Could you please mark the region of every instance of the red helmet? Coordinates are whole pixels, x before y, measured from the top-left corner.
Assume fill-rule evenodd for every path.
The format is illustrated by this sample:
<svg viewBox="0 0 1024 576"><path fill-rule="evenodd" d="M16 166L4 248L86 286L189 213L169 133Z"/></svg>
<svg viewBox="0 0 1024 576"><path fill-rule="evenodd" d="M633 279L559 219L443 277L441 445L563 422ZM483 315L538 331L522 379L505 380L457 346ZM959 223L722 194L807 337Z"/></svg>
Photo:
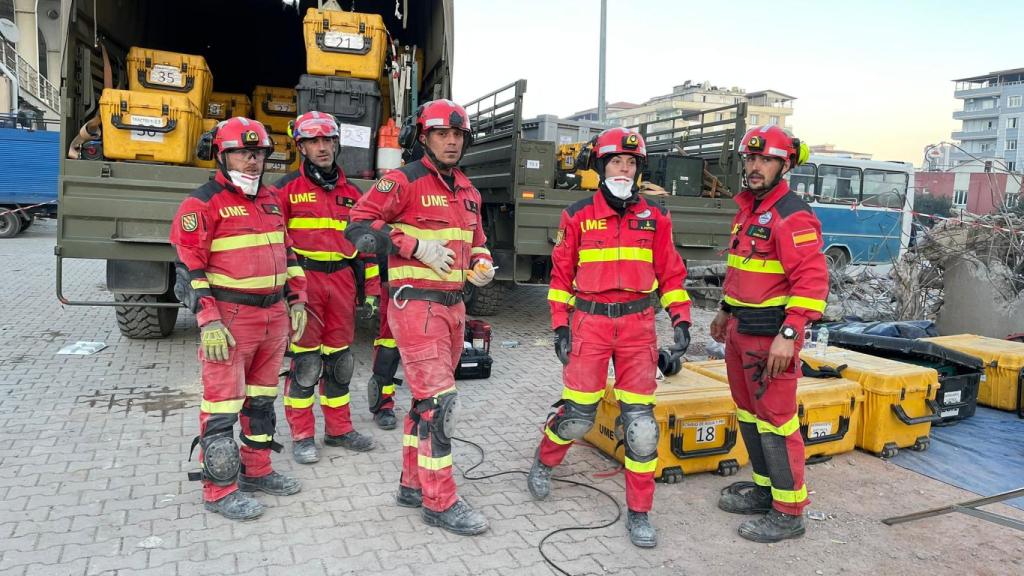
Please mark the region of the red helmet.
<svg viewBox="0 0 1024 576"><path fill-rule="evenodd" d="M776 125L767 125L749 129L741 140L738 151L741 155L752 154L774 157L784 160L789 159L791 167L805 163L809 155L809 148L798 139L791 136L784 130Z"/></svg>
<svg viewBox="0 0 1024 576"><path fill-rule="evenodd" d="M422 106L417 115L417 125L421 134L433 129L455 128L463 131L467 137L471 134L469 117L464 108L458 104L446 99L439 99L428 102Z"/></svg>
<svg viewBox="0 0 1024 576"><path fill-rule="evenodd" d="M263 124L257 121L242 117L234 117L218 124L213 137L213 147L218 153L241 149L265 149L271 153L273 149L273 143Z"/></svg>
<svg viewBox="0 0 1024 576"><path fill-rule="evenodd" d="M340 134L337 122L331 114L324 113L316 111L311 111L297 117L289 126L289 132L296 142L319 137L332 138L339 138Z"/></svg>
<svg viewBox="0 0 1024 576"><path fill-rule="evenodd" d="M636 131L624 128L611 128L600 133L597 137L593 146L593 153L598 159L619 154L626 154L634 156L640 159L646 159L646 146L643 137Z"/></svg>

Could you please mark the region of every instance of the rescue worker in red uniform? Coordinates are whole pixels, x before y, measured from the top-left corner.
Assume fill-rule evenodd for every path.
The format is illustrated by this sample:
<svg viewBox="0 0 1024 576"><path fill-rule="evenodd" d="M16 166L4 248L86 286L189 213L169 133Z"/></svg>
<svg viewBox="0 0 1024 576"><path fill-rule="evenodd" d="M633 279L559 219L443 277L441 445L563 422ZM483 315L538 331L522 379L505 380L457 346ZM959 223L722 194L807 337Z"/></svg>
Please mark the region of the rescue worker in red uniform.
<svg viewBox="0 0 1024 576"><path fill-rule="evenodd" d="M736 483L723 492L718 504L721 509L736 514L761 514L760 518L740 524L739 535L750 540L768 543L801 536L805 531L801 512L808 503L804 474L805 455L797 410L796 391L800 368L799 354L806 324L820 318L825 308L829 280L822 249L821 226L810 207L789 188L782 175L807 159L807 147L775 125L751 128L742 139L738 152L744 155L745 187L736 198L739 209L732 226L721 308L711 326L712 339L725 343L728 376L742 435L752 463L753 483Z"/></svg>
<svg viewBox="0 0 1024 576"><path fill-rule="evenodd" d="M483 228L480 194L457 165L471 137L469 118L462 107L448 100L434 100L418 108L414 124L405 125L399 139L404 148L420 145L425 156L385 175L362 198L353 209L347 234L361 252L389 252L387 275L391 302L387 318L399 350L414 404L404 420L403 467L396 502L403 507L422 507L423 522L462 535L480 534L489 528L485 516L457 496L452 470L451 444L456 395L454 372L464 347L465 309L462 297L465 280L482 287L491 281L495 273Z"/></svg>
<svg viewBox="0 0 1024 576"><path fill-rule="evenodd" d="M627 531L634 546L655 547L656 531L648 517L653 498L659 433L653 413L658 353L654 319L656 292L674 327L674 354L681 357L689 345L690 299L684 287L686 269L674 246L671 221L668 211L638 195L638 181L647 160L644 140L637 132L615 127L599 134L592 148L593 166L603 178L599 192L564 209L552 254L552 270L548 297L556 339L555 350L563 365L563 397L554 405L559 409L548 421L527 482L530 493L538 500L549 496L551 469L561 463L574 441L581 439L594 424L598 403L605 391L609 359L613 359L616 375L614 392L620 406L625 454L626 496L628 508Z"/></svg>
<svg viewBox="0 0 1024 576"><path fill-rule="evenodd" d="M309 321L301 339L291 345L292 360L285 386L284 405L293 440L293 457L298 463L311 464L320 460L315 440L314 396L318 385L325 424L324 444L361 452L374 449L373 439L354 430L349 407L349 386L355 363L350 347L353 340L358 283L364 283L363 263L354 247L344 236L350 211L362 194L347 180L336 159L339 148L339 127L333 116L312 110L299 116L293 124L292 135L303 160L299 170L285 176L277 185L289 237L298 262L306 274ZM375 294L378 282L374 279L368 288Z"/></svg>
<svg viewBox="0 0 1024 576"><path fill-rule="evenodd" d="M200 148L206 156L215 155L219 169L213 178L183 201L172 223L170 239L182 264L174 292L195 312L201 332L200 359L202 363L203 397L200 408L200 433L193 445L199 444L202 472L189 477L202 480L205 508L235 520L253 519L263 513L263 505L245 492L261 491L275 495L290 495L300 491L300 481L273 471L269 451L281 447L273 440L276 422L274 403L277 393L278 373L289 337L300 338L305 325L305 278L289 245L280 204L273 190L261 184L264 162L273 149L270 137L261 123L238 116L222 122L201 140ZM241 419L241 451L233 438L233 425Z"/></svg>
<svg viewBox="0 0 1024 576"><path fill-rule="evenodd" d="M374 420L381 429L388 430L394 429L397 423L394 411L394 397L396 385L403 383L396 376L400 361L400 357L392 331L388 322L389 298L383 296L379 301L373 300L370 304L379 304L379 332L373 343L374 348L372 370L372 375L367 385L368 405ZM381 257L377 262L377 273L380 279L380 294L387 294L387 257Z"/></svg>

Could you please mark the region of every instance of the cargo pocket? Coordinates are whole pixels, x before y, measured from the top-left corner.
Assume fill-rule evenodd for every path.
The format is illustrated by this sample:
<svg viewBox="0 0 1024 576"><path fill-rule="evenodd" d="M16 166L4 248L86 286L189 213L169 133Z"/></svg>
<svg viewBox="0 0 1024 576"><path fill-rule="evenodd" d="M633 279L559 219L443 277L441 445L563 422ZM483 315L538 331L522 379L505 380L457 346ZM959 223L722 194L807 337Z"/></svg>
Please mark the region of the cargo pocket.
<svg viewBox="0 0 1024 576"><path fill-rule="evenodd" d="M413 364L439 358L438 346L436 342L429 342L420 345L403 347L399 349L403 362L407 364Z"/></svg>

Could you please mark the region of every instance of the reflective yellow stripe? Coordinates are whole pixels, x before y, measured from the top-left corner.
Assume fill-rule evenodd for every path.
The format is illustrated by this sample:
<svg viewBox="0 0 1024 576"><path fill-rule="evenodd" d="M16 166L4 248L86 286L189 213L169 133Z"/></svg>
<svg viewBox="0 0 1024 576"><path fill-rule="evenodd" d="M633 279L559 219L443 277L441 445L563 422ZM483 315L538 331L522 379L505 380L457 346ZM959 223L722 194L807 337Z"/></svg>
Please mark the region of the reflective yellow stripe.
<svg viewBox="0 0 1024 576"><path fill-rule="evenodd" d="M365 269L365 279L368 280L379 276L379 265L374 264L372 265L368 265Z"/></svg>
<svg viewBox="0 0 1024 576"><path fill-rule="evenodd" d="M767 487L771 487L771 481L769 477L761 475L755 472L752 472L753 482L758 486Z"/></svg>
<svg viewBox="0 0 1024 576"><path fill-rule="evenodd" d="M452 385L454 386L452 386L437 393L433 396L434 398L438 398L443 395L450 393L456 392L456 386Z"/></svg>
<svg viewBox="0 0 1024 576"><path fill-rule="evenodd" d="M379 338L374 340L373 345L376 346L380 346L390 348L395 348L396 344L395 339L391 338Z"/></svg>
<svg viewBox="0 0 1024 576"><path fill-rule="evenodd" d="M357 251L353 251L353 253L348 255L340 252L324 251L311 251L293 247L293 251L297 254L313 260L322 261L327 262L353 258L357 253Z"/></svg>
<svg viewBox="0 0 1024 576"><path fill-rule="evenodd" d="M381 392L382 394L389 395L394 395L395 391L395 386L394 384L390 384L382 387Z"/></svg>
<svg viewBox="0 0 1024 576"><path fill-rule="evenodd" d="M791 504L796 504L804 501L807 499L808 495L806 486L804 485L798 490L785 490L772 487L771 491L773 499L776 501Z"/></svg>
<svg viewBox="0 0 1024 576"><path fill-rule="evenodd" d="M663 308L668 308L671 304L680 303L691 301L687 291L682 289L677 289L666 292L660 297L660 303Z"/></svg>
<svg viewBox="0 0 1024 576"><path fill-rule="evenodd" d="M207 278L211 285L242 289L251 289L272 288L281 286L285 284L287 280L287 274L281 274L266 276L259 276L242 279L238 279L225 275L211 273L207 273Z"/></svg>
<svg viewBox="0 0 1024 576"><path fill-rule="evenodd" d="M640 394L618 389L614 389L614 395L616 400L630 404L649 404L653 405L655 402L655 396L652 394Z"/></svg>
<svg viewBox="0 0 1024 576"><path fill-rule="evenodd" d="M560 445L564 445L571 444L573 440L566 440L561 438L553 431L549 427L545 427L545 433L548 438L549 439L556 444Z"/></svg>
<svg viewBox="0 0 1024 576"><path fill-rule="evenodd" d="M575 390L568 388L563 388L562 399L571 400L582 405L590 405L599 402L604 394L603 390L592 392L584 392Z"/></svg>
<svg viewBox="0 0 1024 576"><path fill-rule="evenodd" d="M418 448L418 436L414 435L410 435L406 434L407 435L403 435L403 446L407 447Z"/></svg>
<svg viewBox="0 0 1024 576"><path fill-rule="evenodd" d="M238 399L219 401L209 401L204 399L201 403L201 411L210 414L223 414L238 413L242 408L244 404L244 399Z"/></svg>
<svg viewBox="0 0 1024 576"><path fill-rule="evenodd" d="M784 274L785 272L780 261L776 260L765 260L754 258L746 258L742 256L733 254L729 254L727 262L728 267L750 272L772 274Z"/></svg>
<svg viewBox="0 0 1024 576"><path fill-rule="evenodd" d="M331 398L321 395L320 400L321 407L336 408L348 405L350 401L350 394L346 394L335 398Z"/></svg>
<svg viewBox="0 0 1024 576"><path fill-rule="evenodd" d="M756 424L757 420L754 414L742 409L737 408L737 419L741 422Z"/></svg>
<svg viewBox="0 0 1024 576"><path fill-rule="evenodd" d="M329 229L341 231L345 230L347 226L347 222L331 218L317 218L300 217L289 219L287 225L288 229Z"/></svg>
<svg viewBox="0 0 1024 576"><path fill-rule="evenodd" d="M629 471L640 474L647 473L653 473L657 467L657 458L651 460L647 462L638 462L627 457L625 459L625 468Z"/></svg>
<svg viewBox="0 0 1024 576"><path fill-rule="evenodd" d="M304 398L293 398L285 395L283 402L284 406L296 409L306 409L311 407L314 402L314 397Z"/></svg>
<svg viewBox="0 0 1024 576"><path fill-rule="evenodd" d="M568 292L559 289L549 288L547 299L550 301L564 303L568 304L572 298L572 295Z"/></svg>
<svg viewBox="0 0 1024 576"><path fill-rule="evenodd" d="M246 385L246 395L250 397L277 397L277 386L264 386Z"/></svg>
<svg viewBox="0 0 1024 576"><path fill-rule="evenodd" d="M342 351L349 348L348 346L338 347L340 348L331 347L326 345L322 345L321 350L323 354L328 355Z"/></svg>
<svg viewBox="0 0 1024 576"><path fill-rule="evenodd" d="M432 230L417 227L407 224L398 223L391 225L406 234L417 239L438 240L451 240L468 242L472 242L473 238L473 232L459 228L449 228Z"/></svg>
<svg viewBox="0 0 1024 576"><path fill-rule="evenodd" d="M201 289L208 289L210 286L208 280L192 280L190 284L192 288L196 290Z"/></svg>
<svg viewBox="0 0 1024 576"><path fill-rule="evenodd" d="M482 247L473 247L471 250L471 255L477 255L481 254L490 255L489 249L481 246Z"/></svg>
<svg viewBox="0 0 1024 576"><path fill-rule="evenodd" d="M788 436L798 431L800 426L798 415L794 415L789 421L777 427L763 420L759 419L757 421L757 428L759 433L771 433L783 437Z"/></svg>
<svg viewBox="0 0 1024 576"><path fill-rule="evenodd" d="M771 298L759 303L746 302L727 296L723 296L723 301L732 306L749 307L753 307L758 308L762 307L783 306L789 301L789 296L783 296Z"/></svg>
<svg viewBox="0 0 1024 576"><path fill-rule="evenodd" d="M301 266L289 266L286 270L288 278L303 277L305 276L304 271Z"/></svg>
<svg viewBox="0 0 1024 576"><path fill-rule="evenodd" d="M210 252L216 252L223 251L275 244L284 244L284 232L269 232L267 233L245 234L214 239L211 243Z"/></svg>
<svg viewBox="0 0 1024 576"><path fill-rule="evenodd" d="M452 282L463 282L466 274L468 270L457 269L442 277L429 268L412 266L399 266L401 267L390 268L388 272L389 276L389 282L393 282L401 279L415 279L430 280Z"/></svg>
<svg viewBox="0 0 1024 576"><path fill-rule="evenodd" d="M441 470L452 466L452 454L436 458L430 457L420 454L418 457L418 463L419 467L429 470Z"/></svg>
<svg viewBox="0 0 1024 576"><path fill-rule="evenodd" d="M786 308L798 307L823 313L827 305L827 301L823 300L809 298L798 296L790 296Z"/></svg>
<svg viewBox="0 0 1024 576"><path fill-rule="evenodd" d="M318 351L317 352L321 351L321 346L309 347L302 347L297 345L293 343L294 344L290 344L290 351L294 353L302 353Z"/></svg>
<svg viewBox="0 0 1024 576"><path fill-rule="evenodd" d="M579 264L596 262L619 261L634 261L653 262L653 254L651 249L632 247L619 247L615 248L593 249L584 249L579 251Z"/></svg>
<svg viewBox="0 0 1024 576"><path fill-rule="evenodd" d="M259 435L245 435L246 438L253 442L262 443L268 443L273 440L273 436L266 434L261 434Z"/></svg>

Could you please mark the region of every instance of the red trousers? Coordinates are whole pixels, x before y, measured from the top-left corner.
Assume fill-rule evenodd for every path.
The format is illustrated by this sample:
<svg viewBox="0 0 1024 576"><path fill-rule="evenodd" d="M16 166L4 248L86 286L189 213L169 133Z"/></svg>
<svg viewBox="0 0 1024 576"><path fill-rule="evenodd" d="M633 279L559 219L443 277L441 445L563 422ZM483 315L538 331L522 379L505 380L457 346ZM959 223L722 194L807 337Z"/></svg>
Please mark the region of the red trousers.
<svg viewBox="0 0 1024 576"><path fill-rule="evenodd" d="M435 410L429 407L430 401L444 395L455 393L454 372L463 350L465 322L465 306L461 302L450 307L437 303L418 300L404 300L402 310L393 305L389 310L388 321L400 351L406 381L412 395L413 406L404 420L402 486L422 490L423 506L435 511L444 511L457 501L456 487L452 472L452 460L450 444L433 427Z"/></svg>
<svg viewBox="0 0 1024 576"><path fill-rule="evenodd" d="M576 310L570 318L571 348L568 365L563 368L564 387L562 398L586 406L596 405L603 397L607 383L609 358L613 360L615 371L614 390L619 403L637 404L653 406L655 401L656 377L658 351L653 308L614 319L605 316L589 314ZM657 459L644 462L634 461L627 457L625 462L626 496L628 509L638 512L648 512L651 508L655 486L654 475ZM552 428L552 422L566 410L563 406L548 424L540 445L539 458L546 466L556 466L561 463L574 441L559 437Z"/></svg>
<svg viewBox="0 0 1024 576"><path fill-rule="evenodd" d="M388 311L391 301L388 295L388 285L382 283L381 288L382 297L379 298L379 332L377 337L374 341L373 364L372 374L383 379L385 383L381 390L380 410L394 410L395 378L398 366L396 359L399 355L394 336L388 321Z"/></svg>
<svg viewBox="0 0 1024 576"><path fill-rule="evenodd" d="M277 394L278 374L289 337L290 323L285 303L281 302L267 308L228 303L218 301L217 306L223 322L236 341L227 361L213 361L205 358L200 347L199 356L202 366L203 397L200 409L200 436L232 429L235 421L240 419L242 444L240 454L244 474L253 477L262 477L272 472L270 449L276 423L274 404ZM237 489L237 483L230 486L218 486L203 480L203 497L205 501L217 501Z"/></svg>
<svg viewBox="0 0 1024 576"><path fill-rule="evenodd" d="M292 354L311 353L320 353L326 366L326 357L349 348L354 338L355 282L351 267L331 273L327 273L310 270L305 271L307 282L307 325L300 340L290 346ZM324 415L326 435L340 436L353 430L350 409L349 382L338 382L326 376L327 369L318 381L321 409ZM301 440L315 435L315 417L313 411L314 389L297 386L293 377L295 364L293 359L291 372L286 380L284 397L285 413L294 440Z"/></svg>
<svg viewBox="0 0 1024 576"><path fill-rule="evenodd" d="M761 384L757 377L758 356L767 358L774 336L755 336L742 334L737 331L737 318L731 317L728 322L725 359L732 396L735 402L742 435L751 459L754 482L760 486L771 488L774 509L787 514L799 515L809 502L804 481L805 452L797 411L796 391L800 365L799 350L802 344L802 335L794 342L795 352L790 369L777 377L770 379L760 400L755 395Z"/></svg>

